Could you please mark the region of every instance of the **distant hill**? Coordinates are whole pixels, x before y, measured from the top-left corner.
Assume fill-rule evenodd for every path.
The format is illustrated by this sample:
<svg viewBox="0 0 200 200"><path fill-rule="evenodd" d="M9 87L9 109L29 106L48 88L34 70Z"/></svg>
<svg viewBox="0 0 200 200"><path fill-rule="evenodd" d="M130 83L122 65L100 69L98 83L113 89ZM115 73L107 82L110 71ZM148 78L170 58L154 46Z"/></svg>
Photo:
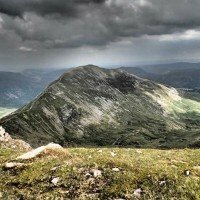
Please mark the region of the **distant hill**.
<svg viewBox="0 0 200 200"><path fill-rule="evenodd" d="M0 72L0 107L17 107L21 105L23 105L28 102L31 98L36 96L37 92L36 90L35 92L36 82L32 77L28 77L20 73L6 72Z"/></svg>
<svg viewBox="0 0 200 200"><path fill-rule="evenodd" d="M163 64L147 65L141 66L137 66L142 69L143 69L148 72L150 73L159 74L165 74L169 72L171 72L175 70L179 70L192 69L200 69L200 63L196 63L180 62L176 62L178 63Z"/></svg>
<svg viewBox="0 0 200 200"><path fill-rule="evenodd" d="M44 90L49 84L55 80L61 75L70 69L62 69L58 70L52 69L44 69L46 70L38 69L27 69L19 73L13 72L6 72L0 71L0 107L8 109L13 108L18 108L28 103L32 100ZM148 79L170 86L177 88L195 89L195 90L200 88L200 63L175 63L171 64L149 65L144 66L134 67L128 67L120 68L128 72L136 75L142 78Z"/></svg>
<svg viewBox="0 0 200 200"><path fill-rule="evenodd" d="M121 70L110 70L91 65L76 68L64 74L58 79L49 85L37 98L27 105L10 115L0 120L0 124L14 137L23 139L34 146L38 146L52 141L64 145L99 145L101 146L108 145L163 148L172 147L195 147L199 146L200 122L200 102L181 97L177 90L163 86L154 82L137 77Z"/></svg>
<svg viewBox="0 0 200 200"><path fill-rule="evenodd" d="M64 70L42 70L25 70L21 73L0 71L0 107L9 108L17 108L22 106L26 104L32 100L48 86L48 84L55 80L62 74L68 70L66 69Z"/></svg>
<svg viewBox="0 0 200 200"><path fill-rule="evenodd" d="M159 65L151 66L131 67L124 67L120 68L128 72L136 75L142 78L144 78L152 80L163 84L166 85L177 88L192 89L200 89L200 65L199 63L195 64L187 63L176 63L174 64Z"/></svg>

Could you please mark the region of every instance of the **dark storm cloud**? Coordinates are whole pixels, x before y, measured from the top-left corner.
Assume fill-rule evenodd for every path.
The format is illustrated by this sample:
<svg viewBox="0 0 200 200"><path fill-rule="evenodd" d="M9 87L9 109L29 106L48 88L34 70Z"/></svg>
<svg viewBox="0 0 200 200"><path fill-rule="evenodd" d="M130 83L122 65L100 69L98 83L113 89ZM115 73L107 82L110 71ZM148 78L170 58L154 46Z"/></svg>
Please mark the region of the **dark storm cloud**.
<svg viewBox="0 0 200 200"><path fill-rule="evenodd" d="M39 41L41 45L47 48L65 48L78 47L86 45L97 46L102 46L122 39L128 37L139 37L145 35L157 35L170 34L187 30L188 29L197 29L200 25L200 0L112 0L0 0L0 12L5 14L3 28L6 30L12 30L24 41Z"/></svg>
<svg viewBox="0 0 200 200"><path fill-rule="evenodd" d="M198 54L199 45L194 45L200 43L200 0L0 0L0 56L7 55L13 54L13 64L18 56L22 62L26 58L27 62L33 62L38 59L40 62L41 52L48 56L52 51L51 58L47 57L50 61L58 56L55 52L62 52L67 51L68 56L72 52L80 52L83 57L79 60L85 60L84 50L88 48L102 59L101 55L109 49L108 55L114 59L115 56L128 59L127 55L132 59L132 53L141 59L146 58L147 53L142 53L148 51L149 58L158 56L162 57L161 53L169 58L174 56L175 52L179 52L179 58L185 56L183 49L187 46L187 57L191 51L191 57ZM117 53L112 49L117 47ZM122 49L120 41L124 45ZM6 56L4 60L8 60ZM67 56L63 54L63 57Z"/></svg>
<svg viewBox="0 0 200 200"><path fill-rule="evenodd" d="M56 15L74 16L77 14L76 7L80 5L88 4L92 3L99 4L103 3L106 0L5 0L0 0L0 12L1 12L8 15L16 17L16 16L21 17L23 17L24 12L33 12L43 16L48 15Z"/></svg>

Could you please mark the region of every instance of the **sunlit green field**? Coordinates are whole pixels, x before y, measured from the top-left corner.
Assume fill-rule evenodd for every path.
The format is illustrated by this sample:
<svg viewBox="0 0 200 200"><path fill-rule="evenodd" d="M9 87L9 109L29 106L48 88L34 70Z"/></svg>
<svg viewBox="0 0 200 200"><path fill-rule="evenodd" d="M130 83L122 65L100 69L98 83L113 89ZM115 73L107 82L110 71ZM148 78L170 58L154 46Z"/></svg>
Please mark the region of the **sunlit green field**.
<svg viewBox="0 0 200 200"><path fill-rule="evenodd" d="M200 199L200 150L193 150L189 149L179 150L165 150L143 149L119 148L70 148L63 152L58 153L50 152L33 160L25 162L26 166L8 170L4 169L4 163L9 160L13 159L21 153L10 150L0 150L0 193L3 199L95 199L100 199L104 200L109 199L136 199L153 200L157 199L170 200L196 200ZM56 186L51 182L55 178L59 178ZM94 170L98 170L99 174L95 177Z"/></svg>
<svg viewBox="0 0 200 200"><path fill-rule="evenodd" d="M15 111L17 109L13 108L6 108L0 107L0 118L1 118Z"/></svg>

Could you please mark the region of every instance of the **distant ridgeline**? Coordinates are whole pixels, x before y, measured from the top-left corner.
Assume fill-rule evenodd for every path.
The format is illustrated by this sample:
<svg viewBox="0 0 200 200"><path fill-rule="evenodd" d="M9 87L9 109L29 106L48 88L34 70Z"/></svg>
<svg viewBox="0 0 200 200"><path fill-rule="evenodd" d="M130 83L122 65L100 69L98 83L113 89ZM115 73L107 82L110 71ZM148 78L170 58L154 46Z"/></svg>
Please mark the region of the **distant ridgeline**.
<svg viewBox="0 0 200 200"><path fill-rule="evenodd" d="M99 145L101 146L108 145L161 148L178 147L200 147L200 104L196 95L196 100L183 96L175 89L164 86L151 81L140 78L121 70L111 70L100 68L96 66L90 65L76 68L64 74L45 89L43 93L30 103L12 114L0 120L0 126L3 126L12 137L22 139L34 146L38 146L51 142L55 142L64 145Z"/></svg>
<svg viewBox="0 0 200 200"><path fill-rule="evenodd" d="M48 84L55 80L62 74L68 70L69 69L64 69L66 70L59 70L55 71L55 70L50 71L46 70L24 70L24 71L20 73L12 72L6 72L0 71L0 118L1 116L1 109L3 113L3 108L11 109L16 108L18 108L28 103L35 98L38 94L42 92Z"/></svg>
<svg viewBox="0 0 200 200"><path fill-rule="evenodd" d="M122 67L121 69L138 76L142 78L150 79L151 80L167 85L177 88L186 89L190 89L198 91L200 90L200 63L174 63L170 64L150 65L135 67Z"/></svg>

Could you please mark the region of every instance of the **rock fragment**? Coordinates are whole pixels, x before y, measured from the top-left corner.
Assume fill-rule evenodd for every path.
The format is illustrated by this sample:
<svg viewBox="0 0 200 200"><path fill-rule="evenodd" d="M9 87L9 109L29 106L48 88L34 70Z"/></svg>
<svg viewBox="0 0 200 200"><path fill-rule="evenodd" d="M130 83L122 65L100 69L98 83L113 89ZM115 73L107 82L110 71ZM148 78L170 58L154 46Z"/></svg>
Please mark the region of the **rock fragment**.
<svg viewBox="0 0 200 200"><path fill-rule="evenodd" d="M3 166L7 169L12 169L13 168L25 166L25 164L23 163L12 162L9 162L5 163L5 166Z"/></svg>
<svg viewBox="0 0 200 200"><path fill-rule="evenodd" d="M134 196L137 198L141 198L142 189L140 188L136 189L134 192Z"/></svg>
<svg viewBox="0 0 200 200"><path fill-rule="evenodd" d="M57 178L53 178L51 182L51 184L52 182L55 187L58 183L60 179L59 177L55 177Z"/></svg>
<svg viewBox="0 0 200 200"><path fill-rule="evenodd" d="M185 170L184 173L185 176L189 176L190 175L190 171L189 170Z"/></svg>
<svg viewBox="0 0 200 200"><path fill-rule="evenodd" d="M42 146L26 153L22 155L17 157L17 159L26 160L32 159L43 153L47 152L48 150L50 151L54 151L63 150L63 147L58 144L52 143L49 144L45 146Z"/></svg>
<svg viewBox="0 0 200 200"><path fill-rule="evenodd" d="M119 168L112 168L112 171L117 172L121 171L120 170Z"/></svg>
<svg viewBox="0 0 200 200"><path fill-rule="evenodd" d="M1 148L9 148L14 149L21 150L25 151L24 150L28 151L32 149L30 145L26 142L22 140L14 139L12 139L12 138L5 130L1 125L0 127L0 142Z"/></svg>
<svg viewBox="0 0 200 200"><path fill-rule="evenodd" d="M92 173L94 177L98 177L102 175L102 174L101 170L95 169L91 171L93 172Z"/></svg>
<svg viewBox="0 0 200 200"><path fill-rule="evenodd" d="M117 155L115 152L111 152L111 156L114 157Z"/></svg>

